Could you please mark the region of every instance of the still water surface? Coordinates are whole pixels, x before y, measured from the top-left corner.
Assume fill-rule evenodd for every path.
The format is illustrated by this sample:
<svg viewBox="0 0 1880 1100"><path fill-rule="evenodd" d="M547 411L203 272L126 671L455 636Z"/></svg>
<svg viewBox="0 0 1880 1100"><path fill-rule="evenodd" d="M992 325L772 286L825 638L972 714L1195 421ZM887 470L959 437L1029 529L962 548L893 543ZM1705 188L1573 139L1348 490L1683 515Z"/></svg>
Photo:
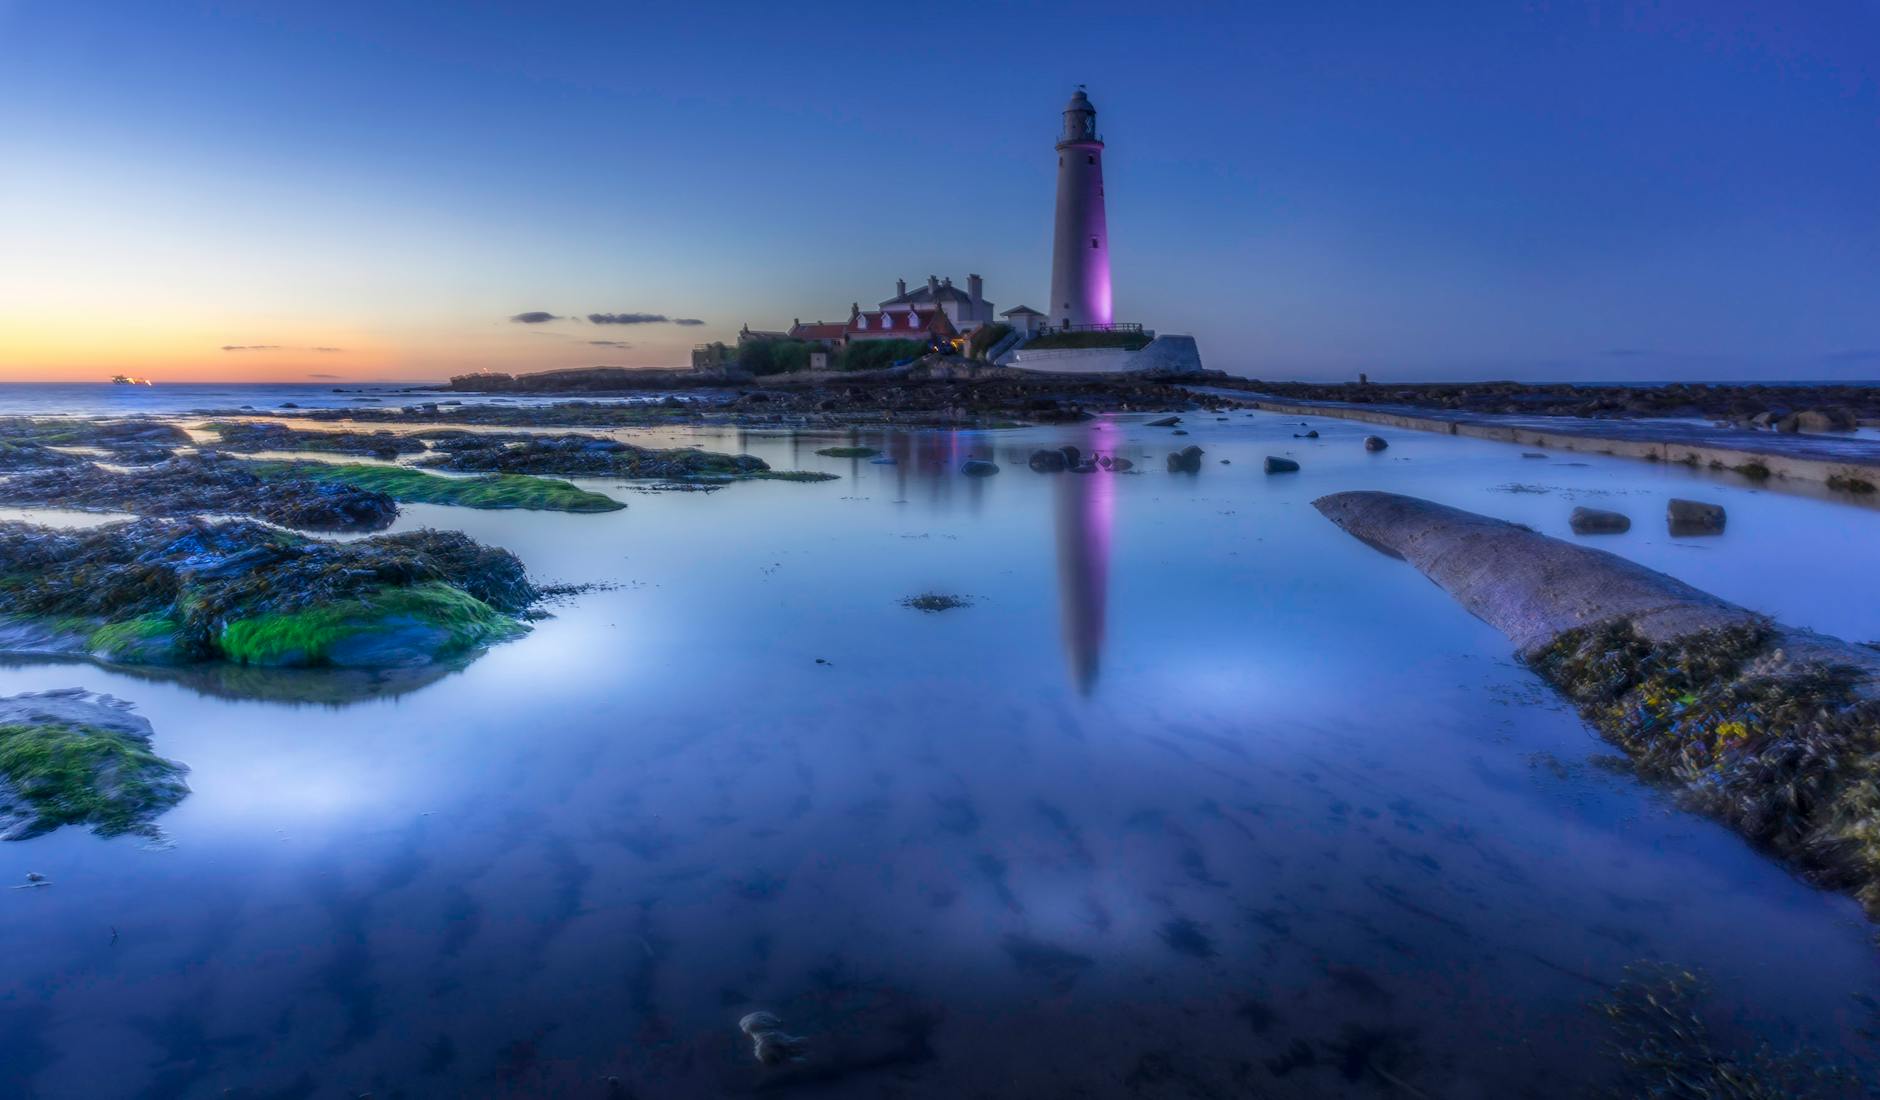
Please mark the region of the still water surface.
<svg viewBox="0 0 1880 1100"><path fill-rule="evenodd" d="M400 527L451 526L517 552L540 580L608 582L459 672L345 705L285 704L73 664L0 667L0 692L82 686L132 699L156 726L158 751L190 764L193 795L163 819L168 845L63 831L0 849L0 884L42 872L52 886L0 893L0 1095L33 1097L712 1096L767 1091L838 1097L1574 1096L1611 1079L1610 1030L1589 1007L1643 959L1699 970L1715 990L1705 1015L1724 1044L1812 1045L1846 1061L1872 1061L1880 978L1872 928L1849 900L1809 888L1726 832L1636 782L1491 631L1416 573L1345 536L1309 507L1319 494L1360 487L1410 492L1563 534L1575 502L1630 512L1633 531L1598 544L1791 622L1857 639L1880 639L1880 515L1694 471L1399 431L1381 455L1362 451L1363 426L1322 419L1311 442L1296 419L1238 413L1178 439L1125 418L1068 428L869 436L896 464L814 456L840 438L699 431L692 441L843 476L822 484L744 483L712 494L646 493L604 479L582 483L629 502L624 512L576 516L407 506ZM754 1008L773 1011L816 1052L809 1072L760 1070L735 1022ZM1030 448L1065 442L1135 458L1136 475L1039 475L1024 468ZM1671 494L1725 502L1731 523L1722 538L1671 539L1661 517ZM1161 455L1188 441L1208 450L1200 475L1166 474ZM971 607L927 615L899 603L927 590L968 595ZM982 481L954 473L965 456L994 456L1005 471ZM1298 457L1301 474L1264 477L1264 454Z"/></svg>

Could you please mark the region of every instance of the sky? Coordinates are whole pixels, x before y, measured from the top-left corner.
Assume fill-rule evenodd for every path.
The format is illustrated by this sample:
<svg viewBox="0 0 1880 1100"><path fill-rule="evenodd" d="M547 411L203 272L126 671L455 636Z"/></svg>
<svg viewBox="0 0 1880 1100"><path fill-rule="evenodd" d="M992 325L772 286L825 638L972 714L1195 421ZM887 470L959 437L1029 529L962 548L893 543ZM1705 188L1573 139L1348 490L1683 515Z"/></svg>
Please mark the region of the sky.
<svg viewBox="0 0 1880 1100"><path fill-rule="evenodd" d="M1206 365L1260 378L1617 380L1880 379L1880 3L1394 3L762 4L220 3L0 0L0 380L99 380L119 371L164 380L434 379L475 370L683 366L693 344L825 318L892 296L894 280L980 273L998 310L1047 299L1058 114L1075 85L1086 84L1102 130L1117 319L1196 336Z"/></svg>

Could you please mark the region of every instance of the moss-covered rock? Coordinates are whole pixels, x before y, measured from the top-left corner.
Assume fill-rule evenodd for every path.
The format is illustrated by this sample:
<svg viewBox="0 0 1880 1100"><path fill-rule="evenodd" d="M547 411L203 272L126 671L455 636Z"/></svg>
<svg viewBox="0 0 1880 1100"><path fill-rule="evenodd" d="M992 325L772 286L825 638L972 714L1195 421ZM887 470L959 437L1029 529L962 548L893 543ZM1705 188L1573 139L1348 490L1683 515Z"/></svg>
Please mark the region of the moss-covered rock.
<svg viewBox="0 0 1880 1100"><path fill-rule="evenodd" d="M133 472L114 470L94 463L22 473L0 481L0 504L118 511L150 516L225 514L252 516L285 526L311 530L371 531L391 525L398 511L391 495L332 478L282 475L265 479L243 462L210 455L185 455Z"/></svg>
<svg viewBox="0 0 1880 1100"><path fill-rule="evenodd" d="M0 523L0 651L81 656L118 665L173 665L218 660L273 667L404 667L449 660L526 631L522 617L539 596L516 557L455 532L421 531L336 543L307 538L246 521L225 522L146 520L76 531Z"/></svg>
<svg viewBox="0 0 1880 1100"><path fill-rule="evenodd" d="M312 462L245 462L246 467L258 478L272 484L314 483L382 494L399 502L437 504L484 509L520 509L587 513L619 510L626 505L605 495L578 488L567 481L517 474L504 474L467 478L442 477L406 467Z"/></svg>
<svg viewBox="0 0 1880 1100"><path fill-rule="evenodd" d="M753 476L770 471L766 462L751 455L733 455L690 448L654 449L640 447L609 438L573 433L552 436L509 433L462 433L434 438L435 453L420 464L458 472L524 474L632 478L655 478L664 480L731 479Z"/></svg>
<svg viewBox="0 0 1880 1100"><path fill-rule="evenodd" d="M184 765L157 756L151 749L152 730L147 720L132 713L128 703L77 689L17 695L0 700L0 840L22 840L67 825L84 825L103 836L156 834L154 819L188 795Z"/></svg>

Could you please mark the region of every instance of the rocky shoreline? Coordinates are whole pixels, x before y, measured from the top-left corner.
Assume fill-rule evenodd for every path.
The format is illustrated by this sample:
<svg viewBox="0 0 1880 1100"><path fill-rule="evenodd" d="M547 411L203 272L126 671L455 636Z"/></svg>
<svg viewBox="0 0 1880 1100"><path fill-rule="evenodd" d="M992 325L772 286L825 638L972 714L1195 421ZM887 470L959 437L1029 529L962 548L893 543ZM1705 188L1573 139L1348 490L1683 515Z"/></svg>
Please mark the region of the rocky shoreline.
<svg viewBox="0 0 1880 1100"><path fill-rule="evenodd" d="M1235 379L1209 382L1209 386L1287 399L1405 407L1482 414L1563 416L1589 419L1700 418L1743 426L1783 431L1819 432L1851 430L1861 423L1880 423L1880 387L1851 385L1791 386L1774 385L1678 383L1659 386L1600 386L1503 382L1449 383L1317 383Z"/></svg>
<svg viewBox="0 0 1880 1100"><path fill-rule="evenodd" d="M1318 499L1314 506L1349 534L1416 567L1474 614L1510 637L1523 661L1574 703L1605 738L1625 751L1641 774L1673 786L1688 804L1725 822L1753 842L1790 860L1817 884L1850 892L1880 920L1880 650L1786 626L1614 555L1544 536L1518 525L1409 497L1377 492L1345 492Z"/></svg>

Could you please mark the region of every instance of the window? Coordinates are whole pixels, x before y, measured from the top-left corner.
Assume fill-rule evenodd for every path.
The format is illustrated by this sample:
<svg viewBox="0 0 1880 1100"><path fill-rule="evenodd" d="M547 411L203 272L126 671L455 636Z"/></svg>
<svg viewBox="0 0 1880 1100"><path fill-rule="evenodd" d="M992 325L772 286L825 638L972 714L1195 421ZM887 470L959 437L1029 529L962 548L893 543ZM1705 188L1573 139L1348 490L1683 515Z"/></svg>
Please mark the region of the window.
<svg viewBox="0 0 1880 1100"><path fill-rule="evenodd" d="M866 314L858 317L857 326L859 330L866 330L868 326Z"/></svg>
<svg viewBox="0 0 1880 1100"><path fill-rule="evenodd" d="M1099 243L1098 238L1092 236L1091 241L1091 247L1095 249L1099 248Z"/></svg>
<svg viewBox="0 0 1880 1100"><path fill-rule="evenodd" d="M1093 154L1091 155L1087 155L1087 164L1091 165L1095 165L1095 158Z"/></svg>
<svg viewBox="0 0 1880 1100"><path fill-rule="evenodd" d="M1061 154L1058 159L1059 167L1062 167L1064 163L1064 159Z"/></svg>

